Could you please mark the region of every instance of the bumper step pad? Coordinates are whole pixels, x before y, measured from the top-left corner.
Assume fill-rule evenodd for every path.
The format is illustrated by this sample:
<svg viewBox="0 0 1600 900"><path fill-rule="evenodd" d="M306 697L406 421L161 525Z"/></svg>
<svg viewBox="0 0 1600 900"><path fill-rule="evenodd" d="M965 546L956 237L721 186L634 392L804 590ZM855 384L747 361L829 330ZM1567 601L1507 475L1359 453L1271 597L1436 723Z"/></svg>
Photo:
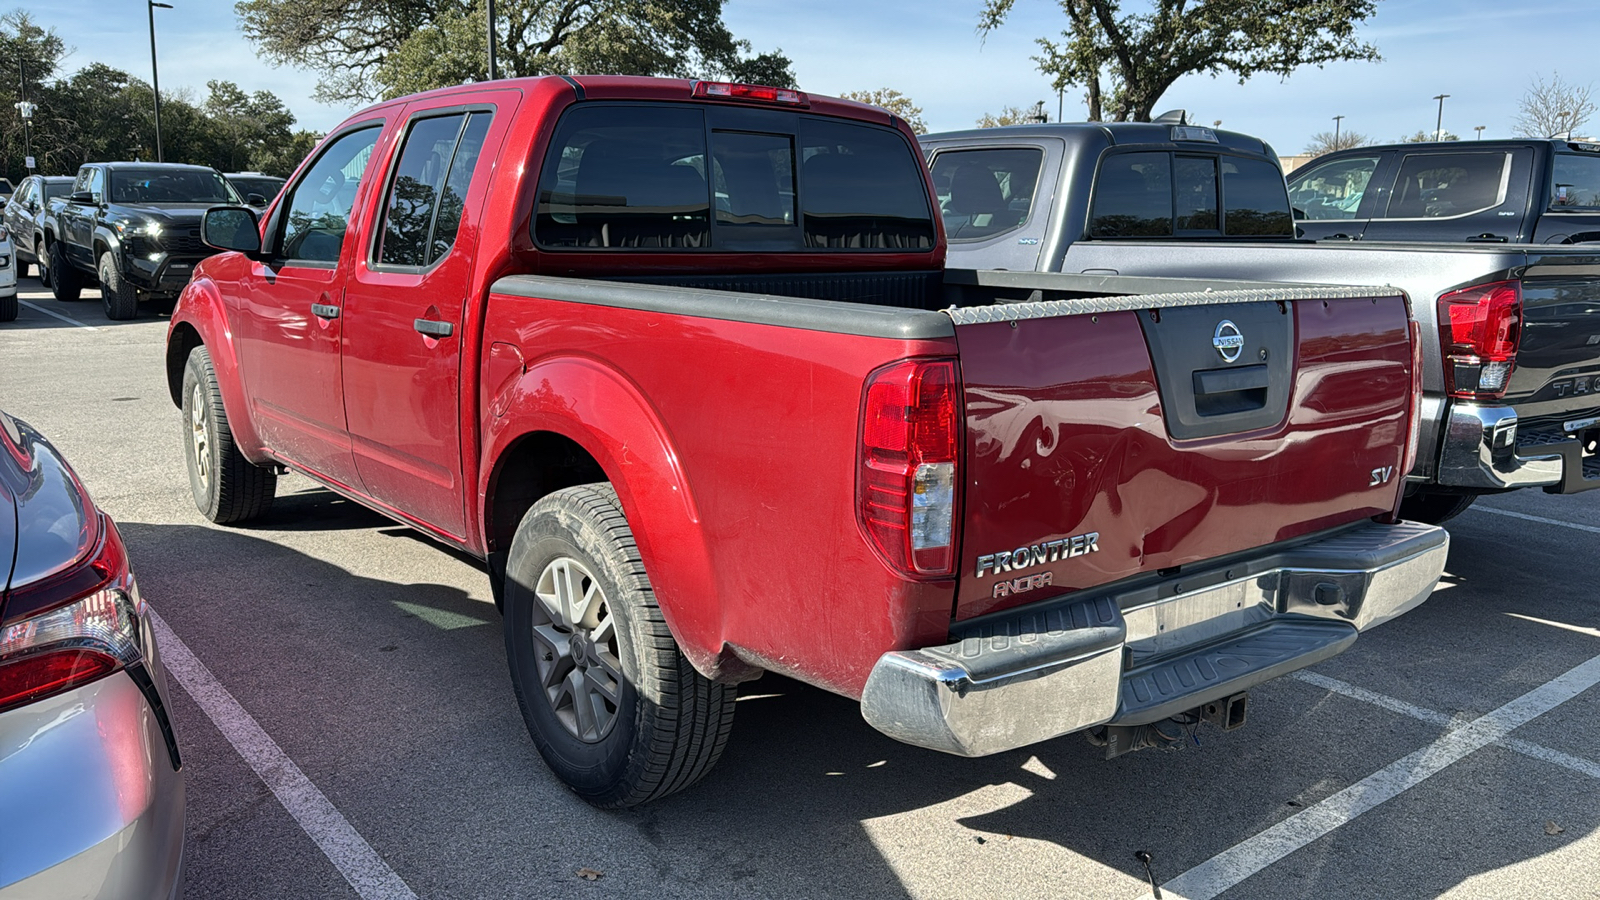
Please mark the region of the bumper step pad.
<svg viewBox="0 0 1600 900"><path fill-rule="evenodd" d="M1347 624L1332 622L1277 621L1230 640L1207 646L1127 672L1122 679L1120 709L1110 725L1136 725L1159 721L1216 699L1221 699L1278 676L1339 654L1357 639L1357 632Z"/></svg>

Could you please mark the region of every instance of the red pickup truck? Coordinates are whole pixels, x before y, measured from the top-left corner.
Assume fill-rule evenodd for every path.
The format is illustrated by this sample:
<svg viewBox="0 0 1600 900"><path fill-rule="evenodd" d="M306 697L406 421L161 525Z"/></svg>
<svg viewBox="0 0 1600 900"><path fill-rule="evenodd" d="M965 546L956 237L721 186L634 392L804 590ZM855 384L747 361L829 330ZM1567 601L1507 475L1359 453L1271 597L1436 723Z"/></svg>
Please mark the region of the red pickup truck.
<svg viewBox="0 0 1600 900"><path fill-rule="evenodd" d="M236 206L207 212L203 239L224 251L201 264L172 316L166 360L173 400L182 408L190 481L198 508L215 523L241 522L269 509L278 472L289 469L486 561L503 614L512 679L531 735L551 769L590 803L620 807L664 796L702 778L727 742L738 683L769 670L861 700L866 720L895 739L952 753L982 756L1085 729L1112 755L1172 738L1171 720L1241 724L1249 686L1339 653L1361 632L1421 603L1443 569L1445 533L1395 518L1417 426L1418 345L1404 296L1390 290L1051 274L1017 289L999 273L944 272L945 239L912 131L875 107L758 86L616 77L547 77L462 86L391 101L360 112L328 136L263 216Z"/></svg>

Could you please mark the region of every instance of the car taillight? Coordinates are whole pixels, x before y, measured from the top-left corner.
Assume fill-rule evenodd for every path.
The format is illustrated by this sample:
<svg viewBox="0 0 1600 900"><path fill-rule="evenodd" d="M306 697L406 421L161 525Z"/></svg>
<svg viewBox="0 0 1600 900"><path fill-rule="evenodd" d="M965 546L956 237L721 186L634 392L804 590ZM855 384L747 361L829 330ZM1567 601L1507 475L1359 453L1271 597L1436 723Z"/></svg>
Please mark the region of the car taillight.
<svg viewBox="0 0 1600 900"><path fill-rule="evenodd" d="M1521 333L1522 307L1519 282L1508 281L1480 285L1442 295L1438 301L1438 317L1445 386L1448 395L1462 399L1496 399L1503 396L1514 368Z"/></svg>
<svg viewBox="0 0 1600 900"><path fill-rule="evenodd" d="M696 81L693 87L692 96L696 98L709 98L771 103L802 107L809 107L809 99L805 93L796 90L760 85L720 82Z"/></svg>
<svg viewBox="0 0 1600 900"><path fill-rule="evenodd" d="M121 539L108 520L102 520L99 543L92 555L77 566L7 596L6 608L30 611L0 624L0 712L78 687L140 662L143 658L142 603L130 573Z"/></svg>
<svg viewBox="0 0 1600 900"><path fill-rule="evenodd" d="M878 369L868 377L863 403L857 496L858 520L876 550L898 573L915 578L946 577L954 573L958 459L961 429L956 368L951 360L906 360Z"/></svg>

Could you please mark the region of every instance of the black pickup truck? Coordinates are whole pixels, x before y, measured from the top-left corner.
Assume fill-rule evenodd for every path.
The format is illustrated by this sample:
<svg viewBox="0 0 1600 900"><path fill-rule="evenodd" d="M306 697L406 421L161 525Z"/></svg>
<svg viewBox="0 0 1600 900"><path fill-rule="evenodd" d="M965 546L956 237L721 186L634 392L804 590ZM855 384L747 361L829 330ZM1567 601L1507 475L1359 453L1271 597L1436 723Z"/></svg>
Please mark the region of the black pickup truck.
<svg viewBox="0 0 1600 900"><path fill-rule="evenodd" d="M1406 292L1424 338L1418 460L1408 476L1405 518L1438 523L1462 511L1479 495L1535 486L1556 494L1600 487L1600 247L1496 242L1445 244L1297 239L1285 183L1271 147L1248 135L1189 125L1176 116L1167 122L1011 126L922 136L949 241L947 264L951 269L1008 269L983 278L1046 296L1046 281L1025 273L1206 277L1285 282L1394 286ZM1241 335L1220 331L1207 337L1226 362ZM1242 381L1240 402L1267 397L1269 385Z"/></svg>
<svg viewBox="0 0 1600 900"><path fill-rule="evenodd" d="M1568 244L1600 241L1600 143L1553 140L1522 139L1415 143L1362 147L1325 155L1287 175L1291 204L1300 235L1309 239L1334 240Z"/></svg>
<svg viewBox="0 0 1600 900"><path fill-rule="evenodd" d="M217 170L202 166L129 162L91 163L80 168L70 194L50 201L43 218L45 257L51 287L57 300L76 301L84 287L99 285L108 318L119 320L136 317L139 302L173 300L188 282L195 263L215 252L201 243L199 225L206 208L221 205L244 205L238 194Z"/></svg>

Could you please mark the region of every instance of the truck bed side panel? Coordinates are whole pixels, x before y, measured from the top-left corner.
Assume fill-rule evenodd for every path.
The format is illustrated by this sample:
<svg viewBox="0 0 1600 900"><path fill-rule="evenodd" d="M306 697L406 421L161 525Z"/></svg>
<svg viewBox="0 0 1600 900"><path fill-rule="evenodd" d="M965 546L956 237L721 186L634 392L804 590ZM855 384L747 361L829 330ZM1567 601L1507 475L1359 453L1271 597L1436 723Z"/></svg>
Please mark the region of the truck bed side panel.
<svg viewBox="0 0 1600 900"><path fill-rule="evenodd" d="M503 389L488 381L485 479L496 455L522 435L538 431L562 433L586 448L600 463L618 491L659 601L681 646L704 672L727 650L749 663L857 697L872 666L886 651L947 640L953 582L912 583L891 574L860 534L854 507L860 408L865 377L878 366L907 356L954 355L953 340L877 337L685 314L629 306L629 295L685 309L716 292L516 276L497 283L487 309L485 345L515 344L526 361L525 374ZM809 302L720 293L719 306L792 317ZM658 423L661 434L634 441L642 417ZM950 327L944 315L878 309L881 315L931 317ZM625 384L634 401L619 400L613 382ZM851 307L822 303L841 317ZM665 447L666 461L653 462L656 447ZM601 302L576 302L586 294Z"/></svg>
<svg viewBox="0 0 1600 900"><path fill-rule="evenodd" d="M1134 311L961 326L959 331L968 430L966 508L957 617L966 618L1030 602L1036 598L1217 557L1382 514L1393 508L1400 485L1409 392L1409 326L1402 298L1394 297L1303 302L1291 306L1299 345L1288 415L1273 428L1189 441L1174 441L1167 433L1151 357ZM979 573L986 555L1026 556L1026 564L1008 571ZM1051 587L1040 593L1030 577L1047 573ZM1066 540L1054 553L1047 543ZM1033 550L1045 546L1042 562Z"/></svg>

